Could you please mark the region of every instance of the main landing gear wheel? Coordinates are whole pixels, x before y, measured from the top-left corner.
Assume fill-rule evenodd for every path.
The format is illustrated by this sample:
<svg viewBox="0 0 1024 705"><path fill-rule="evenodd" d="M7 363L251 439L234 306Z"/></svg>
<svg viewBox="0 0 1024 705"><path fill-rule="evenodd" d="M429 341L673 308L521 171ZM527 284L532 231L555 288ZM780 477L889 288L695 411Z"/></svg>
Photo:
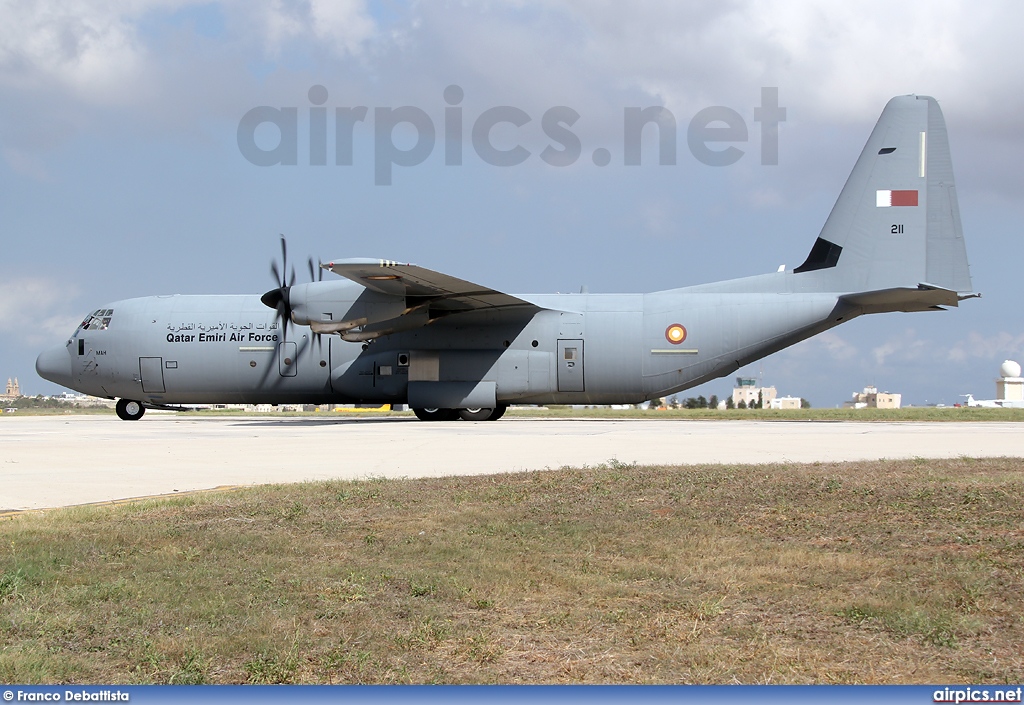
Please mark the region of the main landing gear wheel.
<svg viewBox="0 0 1024 705"><path fill-rule="evenodd" d="M508 407L507 405L500 405L494 408L485 408L463 409L459 410L458 414L461 419L469 421L494 421L500 419L504 414Z"/></svg>
<svg viewBox="0 0 1024 705"><path fill-rule="evenodd" d="M141 419L145 411L145 407L138 401L123 399L117 401L115 408L116 413L120 419L128 421L133 421Z"/></svg>
<svg viewBox="0 0 1024 705"><path fill-rule="evenodd" d="M413 410L418 419L425 421L451 421L458 419L458 411L453 409L431 408L414 408Z"/></svg>

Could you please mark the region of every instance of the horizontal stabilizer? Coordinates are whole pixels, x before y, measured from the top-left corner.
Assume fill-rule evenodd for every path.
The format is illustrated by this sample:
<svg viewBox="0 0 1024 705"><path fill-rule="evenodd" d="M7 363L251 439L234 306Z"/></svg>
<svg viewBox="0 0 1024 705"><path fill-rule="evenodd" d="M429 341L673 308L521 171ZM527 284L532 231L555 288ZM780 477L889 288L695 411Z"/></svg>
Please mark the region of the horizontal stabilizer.
<svg viewBox="0 0 1024 705"><path fill-rule="evenodd" d="M958 306L958 302L964 298L970 298L951 290L922 283L915 288L893 288L845 295L840 297L841 302L858 308L863 314L891 312L914 312L932 310L941 310L945 306Z"/></svg>

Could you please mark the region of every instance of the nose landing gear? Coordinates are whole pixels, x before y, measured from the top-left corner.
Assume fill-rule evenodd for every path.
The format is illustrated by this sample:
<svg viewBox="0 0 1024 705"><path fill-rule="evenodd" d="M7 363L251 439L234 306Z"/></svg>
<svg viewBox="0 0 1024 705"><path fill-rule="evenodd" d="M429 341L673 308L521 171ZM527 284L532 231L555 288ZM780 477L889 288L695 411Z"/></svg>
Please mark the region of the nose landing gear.
<svg viewBox="0 0 1024 705"><path fill-rule="evenodd" d="M134 400L122 399L117 400L115 410L119 418L126 421L133 421L141 419L145 412L145 408L142 403Z"/></svg>

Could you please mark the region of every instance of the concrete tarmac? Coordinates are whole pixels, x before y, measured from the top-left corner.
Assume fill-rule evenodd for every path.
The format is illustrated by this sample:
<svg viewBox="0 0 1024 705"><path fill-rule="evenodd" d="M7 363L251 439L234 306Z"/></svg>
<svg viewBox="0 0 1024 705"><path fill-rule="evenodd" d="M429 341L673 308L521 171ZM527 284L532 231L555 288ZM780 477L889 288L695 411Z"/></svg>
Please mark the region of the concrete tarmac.
<svg viewBox="0 0 1024 705"><path fill-rule="evenodd" d="M207 489L220 486L294 482L332 478L409 477L481 474L599 464L614 459L625 463L668 464L812 462L918 457L1024 457L1024 425L1016 423L951 422L922 423L770 421L694 421L634 419L598 420L504 418L497 422L424 423L408 417L236 417L202 418L150 413L138 422L124 422L109 416L7 417L0 419L0 511L54 507Z"/></svg>

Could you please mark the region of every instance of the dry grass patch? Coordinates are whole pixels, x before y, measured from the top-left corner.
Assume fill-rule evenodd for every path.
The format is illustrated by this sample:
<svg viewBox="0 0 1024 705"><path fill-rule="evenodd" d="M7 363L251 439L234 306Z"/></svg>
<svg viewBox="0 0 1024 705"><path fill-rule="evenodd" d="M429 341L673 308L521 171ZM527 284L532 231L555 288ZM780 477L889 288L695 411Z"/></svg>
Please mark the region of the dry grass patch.
<svg viewBox="0 0 1024 705"><path fill-rule="evenodd" d="M222 683L889 682L1020 682L1024 677L1020 635L1024 625L1024 460L960 460L799 465L660 467L609 466L481 477L310 483L18 516L0 524L0 680L5 682Z"/></svg>

